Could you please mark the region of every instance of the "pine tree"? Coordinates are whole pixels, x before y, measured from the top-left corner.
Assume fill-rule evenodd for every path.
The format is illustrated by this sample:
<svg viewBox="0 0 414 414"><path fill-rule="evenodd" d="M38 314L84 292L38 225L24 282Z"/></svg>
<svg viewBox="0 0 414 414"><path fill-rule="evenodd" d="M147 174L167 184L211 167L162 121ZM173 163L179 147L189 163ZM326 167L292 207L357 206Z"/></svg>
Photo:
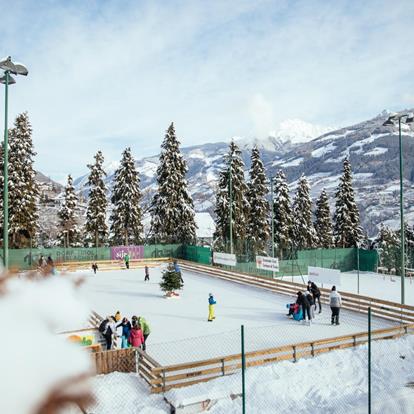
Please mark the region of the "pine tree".
<svg viewBox="0 0 414 414"><path fill-rule="evenodd" d="M141 197L139 186L140 180L130 148L128 148L123 152L121 162L119 168L115 171L113 191L111 201L114 206L110 219L111 225L112 243L116 245L125 245L134 244L138 245L142 243L142 239L141 235L143 230L142 221L142 213L140 205Z"/></svg>
<svg viewBox="0 0 414 414"><path fill-rule="evenodd" d="M292 209L289 194L289 190L285 175L281 170L276 174L274 188L274 225L275 243L279 252L279 257L283 258L284 253L290 251L292 247L293 224Z"/></svg>
<svg viewBox="0 0 414 414"><path fill-rule="evenodd" d="M266 198L268 194L268 190L264 166L260 157L260 153L256 145L252 150L251 157L250 180L248 186L247 200L250 207L248 217L248 223L247 236L250 246L254 252L260 255L266 253L266 246L270 236L269 209L269 204Z"/></svg>
<svg viewBox="0 0 414 414"><path fill-rule="evenodd" d="M81 246L81 232L77 222L76 211L78 201L73 184L73 180L70 174L68 175L67 182L65 189L65 194L64 201L58 212L59 224L60 230L58 234L58 239L61 245L68 247L77 247Z"/></svg>
<svg viewBox="0 0 414 414"><path fill-rule="evenodd" d="M32 135L32 128L26 112L17 116L14 123L14 128L9 130L8 195L9 226L10 248L17 248L24 247L30 245L30 239L34 238L36 234L38 217L37 204L39 197L39 191L35 179L36 173L33 167L35 153L33 148ZM1 195L0 210L3 211L3 195L4 181L3 172L4 168L3 159L3 149L2 147L0 165L1 183L0 181ZM1 222L3 222L3 217L1 213Z"/></svg>
<svg viewBox="0 0 414 414"><path fill-rule="evenodd" d="M330 210L328 197L326 191L322 189L320 196L316 202L316 209L315 214L316 218L315 225L315 229L319 240L318 247L325 248L329 248L333 247L333 240L332 223Z"/></svg>
<svg viewBox="0 0 414 414"><path fill-rule="evenodd" d="M312 220L312 203L310 195L310 189L309 184L305 176L303 174L299 180L296 194L293 205L293 214L294 218L293 231L293 243L296 250L308 249L316 247L318 240Z"/></svg>
<svg viewBox="0 0 414 414"><path fill-rule="evenodd" d="M356 247L359 242L363 239L363 232L360 223L359 211L355 201L354 191L352 185L352 177L351 166L347 157L343 163L343 173L335 195L336 201L334 219L334 235L336 246L344 248L349 247Z"/></svg>
<svg viewBox="0 0 414 414"><path fill-rule="evenodd" d="M98 151L94 157L96 163L88 165L90 172L87 183L90 188L88 205L86 215L85 233L87 244L92 245L99 246L107 242L108 231L106 223L106 212L107 206L106 191L106 187L104 183L104 178L106 174L103 169L104 158L102 152Z"/></svg>
<svg viewBox="0 0 414 414"><path fill-rule="evenodd" d="M215 208L216 222L216 230L214 236L214 243L215 249L220 250L227 248L230 252L230 203L232 212L232 224L233 246L234 252L240 253L243 252L247 235L249 204L247 198L248 188L245 182L244 175L244 163L242 159L241 152L237 145L232 141L229 146L229 152L225 159L225 169L219 173L219 177L218 190L216 196L216 204Z"/></svg>
<svg viewBox="0 0 414 414"><path fill-rule="evenodd" d="M391 273L392 269L397 269L399 266L400 257L399 240L396 232L395 232L387 226L381 225L380 232L376 239L376 243L380 252L380 257L381 265L387 269L388 273Z"/></svg>
<svg viewBox="0 0 414 414"><path fill-rule="evenodd" d="M151 231L152 237L156 242L173 243L194 243L196 239L196 229L194 207L193 202L188 190L188 185L185 177L188 170L187 165L181 154L173 123L171 123L166 133L162 146L162 150L160 156L160 163L157 169L157 179L158 189L153 199L150 210L151 216Z"/></svg>
<svg viewBox="0 0 414 414"><path fill-rule="evenodd" d="M179 290L182 289L183 285L181 276L180 272L176 272L173 266L168 266L168 268L163 272L160 284L160 289L168 294L174 292L175 290Z"/></svg>

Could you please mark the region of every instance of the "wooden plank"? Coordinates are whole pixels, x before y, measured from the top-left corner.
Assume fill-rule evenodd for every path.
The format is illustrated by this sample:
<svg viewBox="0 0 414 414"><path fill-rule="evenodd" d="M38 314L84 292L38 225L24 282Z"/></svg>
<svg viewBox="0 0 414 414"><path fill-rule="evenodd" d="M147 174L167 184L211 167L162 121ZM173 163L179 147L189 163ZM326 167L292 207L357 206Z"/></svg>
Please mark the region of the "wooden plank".
<svg viewBox="0 0 414 414"><path fill-rule="evenodd" d="M153 388L151 389L151 393L156 393L165 392L173 388L181 388L187 386L193 385L198 383L205 382L218 378L222 377L220 376L213 376L215 377L199 379L199 380L190 381L178 384L167 386L164 388L159 387L157 388Z"/></svg>

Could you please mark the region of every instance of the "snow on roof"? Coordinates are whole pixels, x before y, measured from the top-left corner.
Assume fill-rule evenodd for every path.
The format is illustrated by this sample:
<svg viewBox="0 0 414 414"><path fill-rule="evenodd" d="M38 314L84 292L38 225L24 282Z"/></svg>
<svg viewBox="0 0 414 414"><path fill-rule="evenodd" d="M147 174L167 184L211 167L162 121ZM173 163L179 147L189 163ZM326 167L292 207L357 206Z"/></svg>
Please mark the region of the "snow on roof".
<svg viewBox="0 0 414 414"><path fill-rule="evenodd" d="M205 212L201 212L199 213L195 213L195 220L198 227L196 231L197 238L212 238L215 230L215 224L213 219L210 214L211 213Z"/></svg>

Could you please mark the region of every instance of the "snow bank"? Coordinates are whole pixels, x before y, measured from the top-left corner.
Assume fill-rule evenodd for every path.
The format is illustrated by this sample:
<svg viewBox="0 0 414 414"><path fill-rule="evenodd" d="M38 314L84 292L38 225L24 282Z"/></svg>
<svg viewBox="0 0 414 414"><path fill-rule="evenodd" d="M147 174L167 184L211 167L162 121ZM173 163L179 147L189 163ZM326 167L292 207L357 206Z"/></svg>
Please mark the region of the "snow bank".
<svg viewBox="0 0 414 414"><path fill-rule="evenodd" d="M62 382L91 372L90 359L87 352L55 334L59 327L67 323L68 318L73 325L80 327L84 326L88 316L88 308L77 299L74 284L68 280L58 277L36 280L27 280L19 278L10 279L6 285L6 293L0 296L0 314L4 317L7 324L7 336L1 342L0 351L0 383L1 389L0 412L25 414L30 413L44 401L52 390Z"/></svg>

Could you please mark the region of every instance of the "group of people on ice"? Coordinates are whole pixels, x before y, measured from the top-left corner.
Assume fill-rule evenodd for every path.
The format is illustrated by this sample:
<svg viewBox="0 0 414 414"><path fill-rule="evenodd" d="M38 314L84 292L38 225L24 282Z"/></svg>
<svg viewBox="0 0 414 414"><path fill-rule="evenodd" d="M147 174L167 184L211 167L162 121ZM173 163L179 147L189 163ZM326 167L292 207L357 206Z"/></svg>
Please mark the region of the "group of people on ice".
<svg viewBox="0 0 414 414"><path fill-rule="evenodd" d="M145 351L146 349L146 342L151 331L148 322L141 316L132 316L131 321L129 321L127 317L122 317L118 310L114 316L107 316L101 323L98 329L105 339L107 350L112 349L113 343L117 338L121 338L121 348L126 349L124 348L134 347L139 348ZM120 336L117 331L118 327L123 330Z"/></svg>
<svg viewBox="0 0 414 414"><path fill-rule="evenodd" d="M316 306L318 303L320 313L322 312L321 297L321 291L314 282L309 281L306 292L298 291L296 302L286 305L289 309L287 316L291 316L296 320L310 323L315 318ZM330 293L329 300L331 311L331 324L339 325L339 315L342 304L342 300L340 295L337 291L335 286L333 286Z"/></svg>

